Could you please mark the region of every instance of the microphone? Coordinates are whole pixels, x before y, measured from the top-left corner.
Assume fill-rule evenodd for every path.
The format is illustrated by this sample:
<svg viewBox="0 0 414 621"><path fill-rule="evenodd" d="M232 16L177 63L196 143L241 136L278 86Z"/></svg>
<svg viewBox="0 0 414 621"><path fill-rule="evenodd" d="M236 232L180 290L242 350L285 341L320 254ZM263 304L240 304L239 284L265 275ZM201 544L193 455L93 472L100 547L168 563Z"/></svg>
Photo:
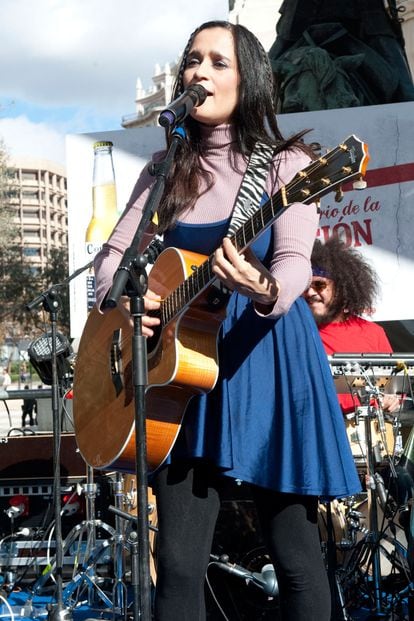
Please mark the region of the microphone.
<svg viewBox="0 0 414 621"><path fill-rule="evenodd" d="M22 527L24 528L21 528L17 531L16 536L20 536L27 537L33 534L34 531L31 529L27 527Z"/></svg>
<svg viewBox="0 0 414 621"><path fill-rule="evenodd" d="M210 557L214 559L212 564L237 577L244 579L248 582L251 582L264 591L266 595L273 597L277 597L279 593L277 580L273 565L269 564L264 565L261 572L251 572L240 566L235 564L229 563L227 555L223 555L219 557L212 555Z"/></svg>
<svg viewBox="0 0 414 621"><path fill-rule="evenodd" d="M177 99L170 103L168 107L161 112L158 119L159 124L163 127L168 128L180 123L189 115L193 108L203 104L207 96L207 91L201 84L195 84L188 87Z"/></svg>
<svg viewBox="0 0 414 621"><path fill-rule="evenodd" d="M18 517L23 514L24 510L24 505L20 505L16 506L11 506L8 508L4 510L4 512L10 519Z"/></svg>
<svg viewBox="0 0 414 621"><path fill-rule="evenodd" d="M266 595L273 597L277 597L279 593L278 583L273 565L269 563L263 566L259 574L255 572L252 574L254 583L261 587Z"/></svg>
<svg viewBox="0 0 414 621"><path fill-rule="evenodd" d="M391 509L390 504L392 499L389 495L385 487L384 480L379 473L375 473L374 476L375 483L375 487L380 506L383 511L385 516L389 518L393 515L392 507Z"/></svg>

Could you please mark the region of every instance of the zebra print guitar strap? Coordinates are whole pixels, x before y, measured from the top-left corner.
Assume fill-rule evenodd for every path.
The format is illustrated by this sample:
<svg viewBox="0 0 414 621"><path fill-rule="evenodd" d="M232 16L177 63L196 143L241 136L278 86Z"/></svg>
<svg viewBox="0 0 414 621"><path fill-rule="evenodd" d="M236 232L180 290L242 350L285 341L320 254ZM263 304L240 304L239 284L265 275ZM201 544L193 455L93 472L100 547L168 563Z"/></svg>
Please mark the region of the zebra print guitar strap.
<svg viewBox="0 0 414 621"><path fill-rule="evenodd" d="M272 160L273 152L273 148L261 142L257 142L251 156L238 193L235 205L226 236L231 237L255 211L260 205L267 176ZM153 264L164 248L163 241L159 238L154 238L145 252L147 256L149 263Z"/></svg>
<svg viewBox="0 0 414 621"><path fill-rule="evenodd" d="M260 205L268 173L272 159L274 148L261 142L257 142L251 156L238 193L234 209L226 236L231 237L258 208Z"/></svg>

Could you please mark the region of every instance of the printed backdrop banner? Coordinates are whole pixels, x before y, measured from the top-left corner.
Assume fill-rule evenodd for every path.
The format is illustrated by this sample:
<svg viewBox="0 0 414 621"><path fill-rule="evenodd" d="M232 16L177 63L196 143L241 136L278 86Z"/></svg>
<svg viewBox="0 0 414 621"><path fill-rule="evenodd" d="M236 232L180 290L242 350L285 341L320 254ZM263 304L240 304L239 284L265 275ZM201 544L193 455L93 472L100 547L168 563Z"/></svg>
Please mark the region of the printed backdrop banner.
<svg viewBox="0 0 414 621"><path fill-rule="evenodd" d="M412 215L414 199L414 102L405 103L281 115L278 119L282 132L286 135L305 129L311 129L305 141L320 144L322 153L335 147L352 133L367 144L370 154L365 189L359 190L347 187L341 202L335 202L334 192L321 199L321 217L318 236L323 242L333 235L338 235L349 245L358 248L373 265L378 274L382 293L373 319L379 321L414 319L414 302L411 287L414 271L414 253ZM89 134L67 136L69 251L71 273L88 263L90 259L85 252L85 233L92 214L92 189L93 145L96 140L109 140L113 142L113 156L118 205L118 211L122 211L134 186L137 177L153 151L163 148L165 131L156 127L150 127ZM86 271L70 281L71 337L80 337L87 316Z"/></svg>
<svg viewBox="0 0 414 621"><path fill-rule="evenodd" d="M368 144L370 159L365 179L367 183L367 189L346 191L340 204L335 202L333 192L321 200L321 217L318 237L323 241L334 235L339 235L348 245L356 247L370 260L378 274L382 294L377 304L376 313L372 317L375 321L410 320L414 319L414 297L411 288L414 271L413 217L414 197L414 126L412 122L414 111L414 102L286 115L278 117L283 132L291 133L299 127L313 129L309 135L310 141L318 142L325 150L335 146L350 134L354 134Z"/></svg>

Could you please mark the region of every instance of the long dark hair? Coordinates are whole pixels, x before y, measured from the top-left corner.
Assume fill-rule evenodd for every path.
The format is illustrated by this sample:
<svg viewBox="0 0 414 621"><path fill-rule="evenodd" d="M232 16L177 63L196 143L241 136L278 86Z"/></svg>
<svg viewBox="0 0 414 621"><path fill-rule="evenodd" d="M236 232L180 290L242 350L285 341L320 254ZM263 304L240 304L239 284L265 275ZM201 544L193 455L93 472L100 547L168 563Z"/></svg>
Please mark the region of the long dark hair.
<svg viewBox="0 0 414 621"><path fill-rule="evenodd" d="M238 151L247 159L253 150L255 143L259 140L275 147L275 153L293 146L309 151L300 140L305 131L285 140L278 127L275 114L275 91L273 73L267 54L257 38L244 26L224 21L210 21L202 24L191 34L182 56L172 94L173 101L184 91L183 76L189 51L197 34L203 30L211 28L222 28L230 31L233 37L240 78L239 93L239 101L232 120L235 130ZM159 228L161 232L166 230L182 212L194 205L199 194L200 179L204 177L209 188L215 181L206 177L206 172L201 170L198 157L201 150L200 124L188 115L183 124L188 138L177 153L167 181L164 196L159 209ZM166 134L167 145L170 145L170 135L167 129Z"/></svg>

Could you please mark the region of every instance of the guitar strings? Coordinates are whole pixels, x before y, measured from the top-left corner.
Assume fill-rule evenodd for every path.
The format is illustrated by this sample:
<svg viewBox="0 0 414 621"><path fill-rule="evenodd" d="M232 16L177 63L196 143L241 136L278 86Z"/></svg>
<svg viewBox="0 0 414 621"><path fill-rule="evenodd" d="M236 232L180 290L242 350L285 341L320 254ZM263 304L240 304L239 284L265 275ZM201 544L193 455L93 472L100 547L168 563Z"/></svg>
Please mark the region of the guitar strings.
<svg viewBox="0 0 414 621"><path fill-rule="evenodd" d="M214 279L210 269L214 255L212 254L187 277L178 287L161 300L160 310L152 312L152 316L159 316L162 327L173 319L193 298L200 294ZM237 250L241 252L265 227L270 225L274 218L279 216L288 208L292 201L286 205L283 204L281 188L276 193L244 223L231 239ZM291 182L283 186L291 195L303 190L303 182L322 167L334 160L340 154L349 153L349 148L344 145L340 145L312 162L302 171L294 176ZM314 200L314 195L308 199L302 197L302 202ZM335 183L334 181L329 186L331 192ZM276 216L275 210L281 210Z"/></svg>
<svg viewBox="0 0 414 621"><path fill-rule="evenodd" d="M173 291L169 294L161 304L161 311L160 316L162 324L166 325L189 301L186 295L185 286L190 290L193 283L200 280L199 276L202 276L202 282L201 287L197 284L196 295L200 293L205 286L212 280L211 269L212 254L206 261L199 266ZM265 224L268 224L274 216L274 211L275 207L279 208L282 204L280 188L277 193L272 197L244 223L231 239L238 251L240 250L239 238L243 235L244 247L246 246L246 232L250 232L249 241L256 235L254 227L254 220L259 215L264 216ZM325 166L327 162L335 158L338 152L343 150L337 147L321 158L311 163L304 171L308 176L320 168L322 162ZM293 190L297 187L303 187L304 176L296 175L285 187ZM205 272L207 272L207 283L205 277Z"/></svg>

